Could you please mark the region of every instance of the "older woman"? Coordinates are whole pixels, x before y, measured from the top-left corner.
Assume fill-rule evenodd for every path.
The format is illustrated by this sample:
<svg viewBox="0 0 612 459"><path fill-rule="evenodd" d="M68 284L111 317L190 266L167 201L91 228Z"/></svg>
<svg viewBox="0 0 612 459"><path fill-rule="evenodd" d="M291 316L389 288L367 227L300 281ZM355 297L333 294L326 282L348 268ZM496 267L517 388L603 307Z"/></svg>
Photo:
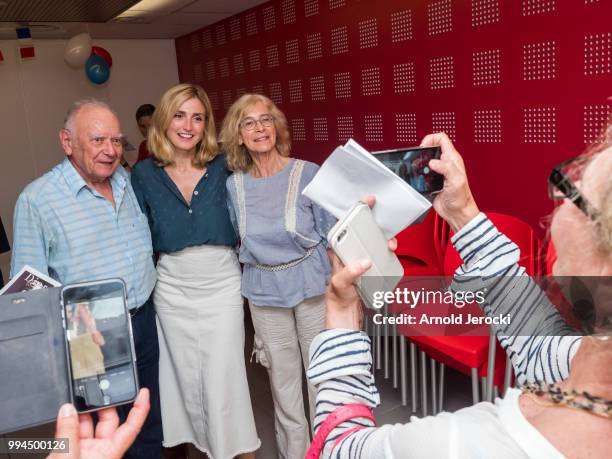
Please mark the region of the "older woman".
<svg viewBox="0 0 612 459"><path fill-rule="evenodd" d="M485 312L496 315L512 299L522 314L530 314L533 309L544 311L545 321L537 326L566 334L562 336L505 336L502 342L512 352L522 378L540 381L523 386L523 390L511 389L495 404L483 403L449 414L412 420L409 424L374 428L371 416L363 407L374 408L380 399L370 370L369 339L359 331L360 308L359 299L352 285L370 265L368 260L341 269L337 261L327 299L326 331L317 336L312 344L309 377L318 387L316 426L325 438L322 457L355 458L452 457L502 457L515 458L608 457L612 432L612 330L606 328L610 318L609 295L595 296L596 314L595 329L602 335L584 338L572 336L546 300L536 289L507 288L500 284L518 279L528 279L517 265L519 249L500 233L478 209L470 192L462 159L444 134L425 137L424 145L441 144L443 151L441 160L431 162L430 167L445 176L445 188L433 204L455 231L453 242L465 262L456 275L483 284L497 276L496 292L486 294L492 308L485 307ZM579 181L573 182L568 171L557 167L551 177L552 196L564 195L565 199L553 218L551 232L558 254L555 274L611 276L612 272L612 148L608 147L592 156ZM338 416L346 413L345 422L337 424L325 419L334 410ZM351 390L340 390L350 382ZM524 360L537 360L535 365Z"/></svg>
<svg viewBox="0 0 612 459"><path fill-rule="evenodd" d="M248 299L256 336L255 352L259 361L268 369L274 402L277 443L280 456L292 459L305 456L309 441L309 430L304 411L302 388L302 362L307 368L309 346L315 335L322 330L324 322L324 307L323 296L330 273L326 235L335 220L301 193L319 168L313 163L290 158L290 139L286 118L270 99L261 95L248 94L239 98L229 110L224 121L221 136L229 168L236 172L227 180L230 214L234 217L241 241L239 260L244 263L242 293ZM314 389L309 385L310 413L314 413Z"/></svg>
<svg viewBox="0 0 612 459"><path fill-rule="evenodd" d="M154 251L160 255L157 264L158 279L153 297L157 313L160 350L160 393L165 447L191 443L212 458L229 458L258 449L260 445L256 432L246 375L244 356L243 302L240 292L240 269L234 250L236 239L226 205L225 181L228 176L224 157L218 154L215 127L209 98L200 86L182 83L167 90L154 113L148 137L148 145L153 157L139 163L132 174L133 188L150 225Z"/></svg>

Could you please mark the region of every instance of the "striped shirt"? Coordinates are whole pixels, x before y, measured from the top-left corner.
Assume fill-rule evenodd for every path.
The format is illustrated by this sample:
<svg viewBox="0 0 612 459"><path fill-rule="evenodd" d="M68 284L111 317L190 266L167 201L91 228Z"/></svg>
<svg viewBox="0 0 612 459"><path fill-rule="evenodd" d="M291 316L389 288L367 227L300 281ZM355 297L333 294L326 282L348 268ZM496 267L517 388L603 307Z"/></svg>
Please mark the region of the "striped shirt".
<svg viewBox="0 0 612 459"><path fill-rule="evenodd" d="M14 235L11 265L11 277L25 265L29 265L64 284L120 277L127 284L128 304L129 309L141 306L149 298L156 280L156 272L153 264L151 238L147 220L141 211L130 183L128 175L121 167L110 178L115 205L87 185L67 158L63 162L27 186L17 200L14 215Z"/></svg>
<svg viewBox="0 0 612 459"><path fill-rule="evenodd" d="M554 308L517 263L519 259L519 248L501 233L484 214L480 214L453 236L452 241L464 261L455 274L453 289L488 289L484 310L489 316L504 313L517 305L525 305L513 311L513 320L525 325L520 330L530 329L532 336L510 335L518 330L497 330L499 340L511 358L519 382L539 380L548 383L558 382L568 377L570 363L579 346L581 337L571 335L574 331L567 327ZM482 403L451 414L447 413L422 419L412 418L409 424L384 425L376 429L368 419L356 418L342 423L329 434L321 457L378 459L393 457L487 457L493 449L498 457L563 457L526 420L519 409L517 391L511 392L502 400L497 400L496 404ZM371 370L370 340L363 332L335 329L321 332L311 343L308 377L318 390L314 426L315 433L326 417L338 407L346 404L359 403L375 408L381 402ZM346 431L356 427L364 428L346 436L332 452L333 443Z"/></svg>

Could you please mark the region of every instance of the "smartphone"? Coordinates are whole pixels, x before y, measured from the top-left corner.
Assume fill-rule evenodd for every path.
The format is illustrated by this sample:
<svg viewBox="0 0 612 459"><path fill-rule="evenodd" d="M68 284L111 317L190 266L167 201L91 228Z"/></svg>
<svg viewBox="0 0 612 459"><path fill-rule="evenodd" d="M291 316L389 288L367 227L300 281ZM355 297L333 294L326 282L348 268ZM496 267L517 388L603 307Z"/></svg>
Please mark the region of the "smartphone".
<svg viewBox="0 0 612 459"><path fill-rule="evenodd" d="M358 291L365 305L370 308L374 308L374 298L382 292L393 291L403 276L403 268L396 255L388 249L388 243L382 231L376 222L371 210L367 204L359 202L349 210L345 217L337 222L328 234L328 241L339 258L345 265L367 257L372 261L372 267L362 275L356 285Z"/></svg>
<svg viewBox="0 0 612 459"><path fill-rule="evenodd" d="M443 176L433 171L429 166L430 159L439 159L441 155L441 149L438 145L433 147L417 147L388 150L377 152L373 152L374 157L380 161L406 182L413 188L426 197L431 199L434 195L442 190L444 182Z"/></svg>
<svg viewBox="0 0 612 459"><path fill-rule="evenodd" d="M120 279L108 280L67 285L62 289L60 294L65 332L71 387L71 397L78 412L88 412L133 401L137 395L138 389L135 354L130 316L127 308L125 283Z"/></svg>

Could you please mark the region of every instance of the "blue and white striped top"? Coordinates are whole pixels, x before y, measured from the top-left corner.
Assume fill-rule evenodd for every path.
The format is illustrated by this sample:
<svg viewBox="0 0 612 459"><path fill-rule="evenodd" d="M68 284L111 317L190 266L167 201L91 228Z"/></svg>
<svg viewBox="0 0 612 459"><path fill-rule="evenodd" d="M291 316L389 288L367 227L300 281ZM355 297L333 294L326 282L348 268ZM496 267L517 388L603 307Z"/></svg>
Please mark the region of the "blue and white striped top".
<svg viewBox="0 0 612 459"><path fill-rule="evenodd" d="M141 211L126 173L121 167L110 177L116 208L99 193L89 187L67 158L63 162L27 186L17 200L14 215L14 230L11 277L25 265L29 265L64 284L118 277L123 279L127 286L129 309L141 306L149 297L157 280L153 263L151 237L147 220Z"/></svg>

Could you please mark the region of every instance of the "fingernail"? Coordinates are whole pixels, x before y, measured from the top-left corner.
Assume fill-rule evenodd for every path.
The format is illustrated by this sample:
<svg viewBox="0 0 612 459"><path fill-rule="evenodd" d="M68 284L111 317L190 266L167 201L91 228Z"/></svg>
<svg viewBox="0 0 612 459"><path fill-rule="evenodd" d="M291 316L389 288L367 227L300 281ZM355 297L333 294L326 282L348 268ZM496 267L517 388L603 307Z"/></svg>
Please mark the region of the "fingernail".
<svg viewBox="0 0 612 459"><path fill-rule="evenodd" d="M370 268L372 264L371 260L367 259L363 259L359 261L360 266L364 269L368 269Z"/></svg>
<svg viewBox="0 0 612 459"><path fill-rule="evenodd" d="M69 417L73 416L77 414L75 407L71 404L65 404L60 408L59 415L61 417Z"/></svg>

